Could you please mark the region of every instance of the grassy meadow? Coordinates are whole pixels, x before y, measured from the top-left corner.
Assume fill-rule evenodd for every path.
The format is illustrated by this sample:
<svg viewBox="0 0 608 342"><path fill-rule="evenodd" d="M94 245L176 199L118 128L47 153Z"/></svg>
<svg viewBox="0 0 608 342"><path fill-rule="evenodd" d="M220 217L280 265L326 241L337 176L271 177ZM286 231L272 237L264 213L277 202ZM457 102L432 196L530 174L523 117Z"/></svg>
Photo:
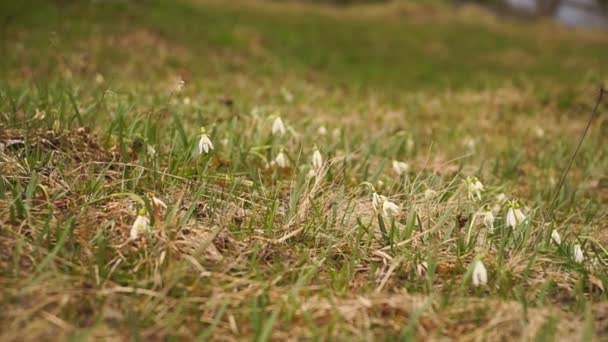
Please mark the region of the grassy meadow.
<svg viewBox="0 0 608 342"><path fill-rule="evenodd" d="M337 7L289 2L253 0L41 1L0 1L0 341L53 340L452 340L497 341L608 340L608 93L604 97L586 137L561 186L561 180L589 120L602 83L608 81L608 36L605 32L581 31L548 22L529 23L497 16L476 6L455 7L442 1L395 1L385 4Z"/></svg>

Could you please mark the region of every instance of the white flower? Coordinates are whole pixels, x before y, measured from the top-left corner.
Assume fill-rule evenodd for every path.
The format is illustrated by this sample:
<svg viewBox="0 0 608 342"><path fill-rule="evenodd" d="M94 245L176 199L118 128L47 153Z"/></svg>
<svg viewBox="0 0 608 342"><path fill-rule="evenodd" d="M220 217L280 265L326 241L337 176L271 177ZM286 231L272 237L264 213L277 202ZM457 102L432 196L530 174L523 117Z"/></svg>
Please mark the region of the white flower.
<svg viewBox="0 0 608 342"><path fill-rule="evenodd" d="M476 147L477 143L477 140L469 136L470 137L465 137L463 141L463 145L469 149L469 150L474 151Z"/></svg>
<svg viewBox="0 0 608 342"><path fill-rule="evenodd" d="M396 215L401 211L398 205L388 200L386 196L378 195L375 191L372 196L372 204L375 211L377 212L381 209L384 216L388 217L392 217Z"/></svg>
<svg viewBox="0 0 608 342"><path fill-rule="evenodd" d="M198 149L197 151L199 155L203 153L203 151L206 155L209 151L214 149L214 146L207 134L205 133L205 129L203 126L201 129L200 138L198 144Z"/></svg>
<svg viewBox="0 0 608 342"><path fill-rule="evenodd" d="M536 126L534 130L535 132L535 134L539 139L544 137L545 133L545 131L542 127Z"/></svg>
<svg viewBox="0 0 608 342"><path fill-rule="evenodd" d="M272 127L272 134L275 135L283 135L286 133L286 129L284 124L282 120L278 115L273 122Z"/></svg>
<svg viewBox="0 0 608 342"><path fill-rule="evenodd" d="M573 254L574 260L578 263L582 263L584 260L584 254L579 244L576 244L574 247Z"/></svg>
<svg viewBox="0 0 608 342"><path fill-rule="evenodd" d="M312 157L312 163L313 169L317 170L317 171L321 169L323 165L323 158L319 150L317 149L314 150Z"/></svg>
<svg viewBox="0 0 608 342"><path fill-rule="evenodd" d="M155 206L157 207L161 207L165 209L167 209L167 205L161 200L158 198L154 196L152 196L152 200Z"/></svg>
<svg viewBox="0 0 608 342"><path fill-rule="evenodd" d="M276 157L274 161L279 168L286 168L289 166L289 162L286 156L283 152L284 151L280 151Z"/></svg>
<svg viewBox="0 0 608 342"><path fill-rule="evenodd" d="M424 192L424 198L428 200L429 200L435 197L437 193L435 190L430 189L426 189Z"/></svg>
<svg viewBox="0 0 608 342"><path fill-rule="evenodd" d="M494 230L494 222L495 218L492 211L490 210L483 212L483 223L490 232L493 232Z"/></svg>
<svg viewBox="0 0 608 342"><path fill-rule="evenodd" d="M154 158L156 155L156 150L154 146L152 145L147 144L146 147L147 153L150 158Z"/></svg>
<svg viewBox="0 0 608 342"><path fill-rule="evenodd" d="M486 285L487 283L487 271L485 267L481 261L477 260L475 263L472 276L472 281L474 286Z"/></svg>
<svg viewBox="0 0 608 342"><path fill-rule="evenodd" d="M142 208L139 212L137 217L132 226L130 233L130 238L135 241L138 237L140 233L145 233L143 232L149 231L149 219L147 216L146 210Z"/></svg>
<svg viewBox="0 0 608 342"><path fill-rule="evenodd" d="M481 201L481 193L484 189L484 187L482 183L475 177L468 177L465 181L467 185L467 187L469 199L474 200L476 198Z"/></svg>
<svg viewBox="0 0 608 342"><path fill-rule="evenodd" d="M320 126L318 130L319 135L325 136L327 134L327 130L325 126Z"/></svg>
<svg viewBox="0 0 608 342"><path fill-rule="evenodd" d="M173 90L175 93L179 93L183 91L185 87L185 83L183 79L179 78L175 81L177 82L174 84Z"/></svg>
<svg viewBox="0 0 608 342"><path fill-rule="evenodd" d="M509 208L506 217L506 226L514 228L518 225L523 222L526 218L525 216L519 207L519 203L518 205L515 201L511 201L513 202L509 203Z"/></svg>
<svg viewBox="0 0 608 342"><path fill-rule="evenodd" d="M554 229L551 234L551 239L558 245L562 244L561 243L561 238L559 233Z"/></svg>
<svg viewBox="0 0 608 342"><path fill-rule="evenodd" d="M400 209L398 205L394 203L387 200L385 201L384 201L382 205L382 209L384 216L389 217L393 217L397 215L400 211Z"/></svg>
<svg viewBox="0 0 608 342"><path fill-rule="evenodd" d="M399 176L400 176L405 173L407 173L409 169L409 165L407 163L395 160L392 161L392 166L395 173Z"/></svg>

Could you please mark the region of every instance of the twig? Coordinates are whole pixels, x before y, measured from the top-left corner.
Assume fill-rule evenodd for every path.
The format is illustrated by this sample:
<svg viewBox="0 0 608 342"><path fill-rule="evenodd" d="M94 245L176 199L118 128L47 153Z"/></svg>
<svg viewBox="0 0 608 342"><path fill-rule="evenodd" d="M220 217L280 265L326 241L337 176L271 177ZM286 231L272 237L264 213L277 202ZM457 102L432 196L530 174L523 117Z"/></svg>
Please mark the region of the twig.
<svg viewBox="0 0 608 342"><path fill-rule="evenodd" d="M599 92L596 100L594 108L589 119L586 127L581 137L577 146L561 176L560 180L555 190L555 192L549 208L547 213L553 220L555 205L558 197L560 193L566 178L580 149L594 119L597 113L598 107L602 100L603 96L606 91L602 84L599 88Z"/></svg>

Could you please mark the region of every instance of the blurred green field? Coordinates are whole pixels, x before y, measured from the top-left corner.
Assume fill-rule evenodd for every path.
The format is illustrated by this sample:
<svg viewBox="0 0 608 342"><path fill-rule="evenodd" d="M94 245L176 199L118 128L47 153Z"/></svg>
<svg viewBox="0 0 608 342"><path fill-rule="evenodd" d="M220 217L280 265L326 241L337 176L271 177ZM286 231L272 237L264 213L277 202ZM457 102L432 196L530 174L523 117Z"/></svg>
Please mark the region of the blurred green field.
<svg viewBox="0 0 608 342"><path fill-rule="evenodd" d="M19 77L19 67L34 68L37 77L49 77L57 70L57 54L80 53L86 60L86 69L75 71L82 77L91 77L97 71L113 79L130 79L134 81L157 81L158 77L178 73L196 82L243 76L253 79L279 81L290 77L351 89L374 87L394 92L415 91L431 88L446 89L477 89L509 83L519 84L529 82L570 84L583 81L598 82L598 72L608 58L605 37L600 33L578 33L559 27L518 26L515 22L498 21L490 14L474 10L460 10L457 16L443 5L418 3L390 6L361 6L355 9L326 7L320 11L305 5L279 5L231 2L203 2L195 4L186 1L100 2L84 3L67 1L39 2L24 1L3 3L3 42L5 55L1 62L4 76Z"/></svg>
<svg viewBox="0 0 608 342"><path fill-rule="evenodd" d="M407 1L338 7L287 1L152 0L118 1L0 1L0 308L0 340L257 340L605 340L608 336L608 225L608 128L606 95L562 188L557 186L585 128L608 68L608 38L605 33L570 29L551 22L527 22L500 16L476 6L455 7L444 1ZM149 224L134 237L132 231L143 217ZM480 280L478 262L485 264L487 281ZM526 219L509 220L518 208ZM474 176L484 187L474 190Z"/></svg>

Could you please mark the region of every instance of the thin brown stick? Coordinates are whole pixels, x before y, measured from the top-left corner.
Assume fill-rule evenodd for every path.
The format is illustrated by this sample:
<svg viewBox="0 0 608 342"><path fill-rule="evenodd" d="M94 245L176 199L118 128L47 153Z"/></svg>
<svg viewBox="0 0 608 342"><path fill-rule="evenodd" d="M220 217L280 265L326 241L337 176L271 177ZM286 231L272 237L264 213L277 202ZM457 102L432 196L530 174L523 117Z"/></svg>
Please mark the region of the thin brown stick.
<svg viewBox="0 0 608 342"><path fill-rule="evenodd" d="M554 213L555 205L560 193L566 178L581 147L593 121L597 113L597 111L602 100L603 96L606 91L602 84L599 88L599 92L596 100L594 108L588 121L585 129L574 152L571 157L566 167L562 173L560 180L557 186L550 206L547 213L551 220L554 218Z"/></svg>

